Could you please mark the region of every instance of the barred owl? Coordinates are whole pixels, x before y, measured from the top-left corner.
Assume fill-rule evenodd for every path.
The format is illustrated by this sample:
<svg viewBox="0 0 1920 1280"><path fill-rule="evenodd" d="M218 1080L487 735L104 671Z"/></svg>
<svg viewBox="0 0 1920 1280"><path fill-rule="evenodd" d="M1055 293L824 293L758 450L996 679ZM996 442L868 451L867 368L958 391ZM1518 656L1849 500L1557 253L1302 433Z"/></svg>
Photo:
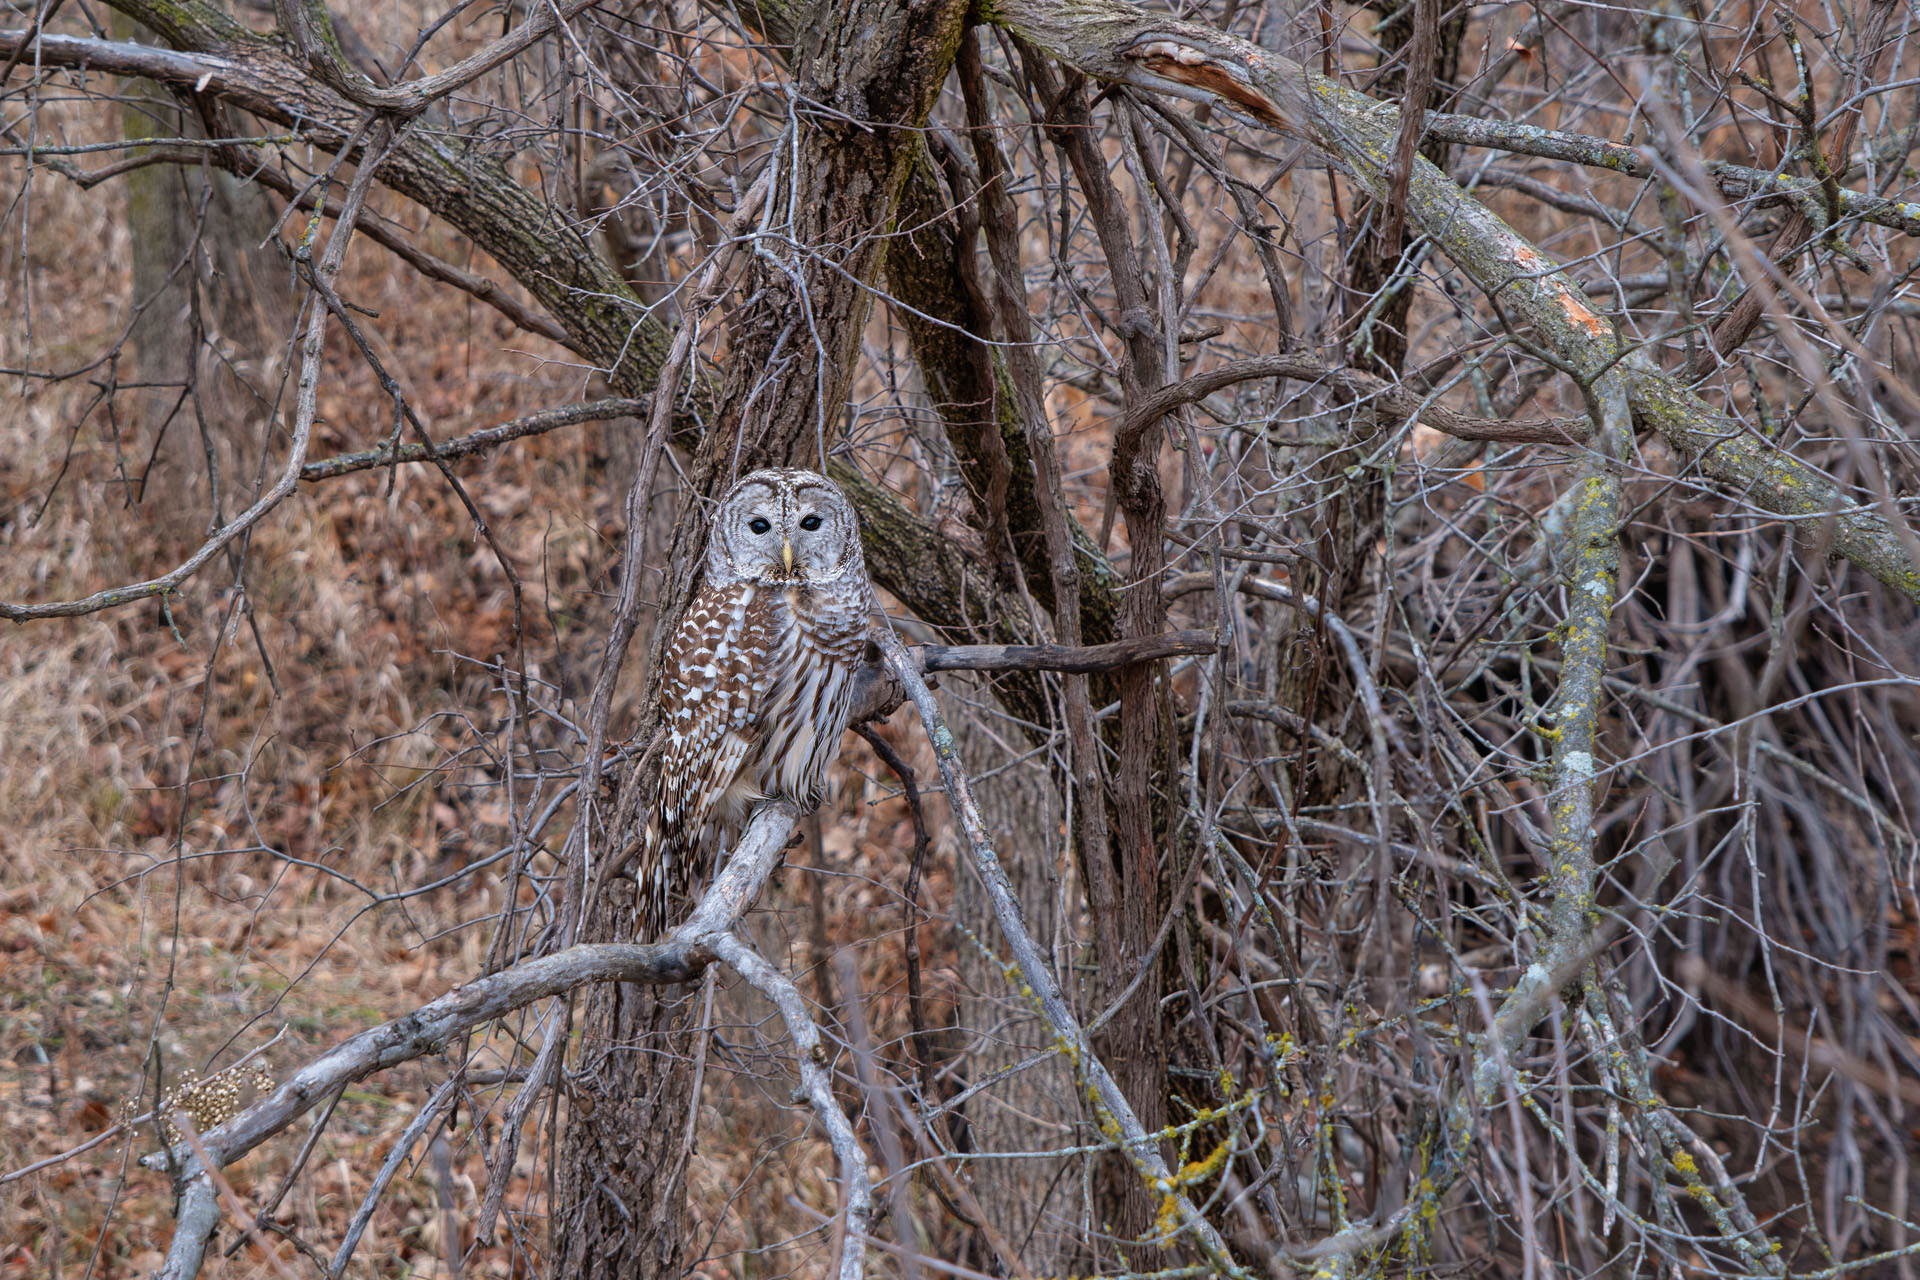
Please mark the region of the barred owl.
<svg viewBox="0 0 1920 1280"><path fill-rule="evenodd" d="M862 658L873 602L854 507L835 484L813 471L776 469L753 472L739 481L720 502L708 546L704 580L666 654L667 672L660 696L665 742L657 801L649 819L638 869L642 936L659 937L673 920L670 914L696 878L707 874L725 841L736 838L754 801L777 797L811 809L849 718L854 669Z"/></svg>

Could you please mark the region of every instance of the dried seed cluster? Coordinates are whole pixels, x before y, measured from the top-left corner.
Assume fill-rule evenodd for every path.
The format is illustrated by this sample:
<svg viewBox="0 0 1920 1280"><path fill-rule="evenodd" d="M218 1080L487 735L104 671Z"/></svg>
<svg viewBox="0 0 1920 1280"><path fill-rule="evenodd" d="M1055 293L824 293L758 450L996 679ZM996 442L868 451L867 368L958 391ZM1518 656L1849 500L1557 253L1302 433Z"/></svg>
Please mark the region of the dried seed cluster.
<svg viewBox="0 0 1920 1280"><path fill-rule="evenodd" d="M270 1066L263 1061L227 1068L201 1081L189 1070L162 1099L159 1111L162 1133L170 1145L180 1141L181 1135L172 1118L176 1112L186 1112L197 1132L204 1132L229 1120L241 1110L239 1100L243 1089L251 1084L258 1093L265 1093L275 1087Z"/></svg>

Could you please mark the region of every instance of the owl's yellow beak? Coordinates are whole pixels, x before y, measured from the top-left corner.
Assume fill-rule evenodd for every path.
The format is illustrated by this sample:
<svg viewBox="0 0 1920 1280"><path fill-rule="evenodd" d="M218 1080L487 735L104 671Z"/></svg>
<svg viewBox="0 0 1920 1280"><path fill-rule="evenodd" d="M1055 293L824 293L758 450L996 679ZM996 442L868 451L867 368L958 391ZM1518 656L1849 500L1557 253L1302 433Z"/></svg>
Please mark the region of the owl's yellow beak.
<svg viewBox="0 0 1920 1280"><path fill-rule="evenodd" d="M793 552L790 541L783 537L782 552L784 565L786 574L791 576L793 567Z"/></svg>

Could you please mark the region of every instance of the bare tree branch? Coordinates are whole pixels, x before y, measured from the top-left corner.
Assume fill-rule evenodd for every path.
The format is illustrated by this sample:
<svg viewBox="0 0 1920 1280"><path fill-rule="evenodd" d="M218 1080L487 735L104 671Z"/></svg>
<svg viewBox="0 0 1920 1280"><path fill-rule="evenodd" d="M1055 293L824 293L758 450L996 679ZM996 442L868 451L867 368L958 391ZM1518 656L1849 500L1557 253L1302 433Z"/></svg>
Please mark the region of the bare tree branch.
<svg viewBox="0 0 1920 1280"><path fill-rule="evenodd" d="M1378 418L1417 422L1460 439L1578 445L1590 437L1592 424L1574 418L1519 421L1476 417L1455 412L1403 386L1356 369L1332 367L1307 352L1294 352L1229 361L1193 374L1179 382L1156 390L1129 411L1125 423L1153 421L1181 405L1195 403L1229 386L1252 379L1287 378L1336 386L1352 395L1361 406L1371 409Z"/></svg>
<svg viewBox="0 0 1920 1280"><path fill-rule="evenodd" d="M1085 1084L1091 1102L1117 1129L1119 1147L1157 1196L1166 1198L1174 1208L1173 1225L1179 1233L1189 1235L1209 1262L1231 1277L1248 1274L1233 1259L1225 1241L1182 1191L1162 1158L1154 1138L1147 1133L1068 1006L1028 928L998 860L940 709L905 645L889 631L876 635L887 664L913 703L935 751L943 781L964 834L966 851L990 898L994 912L1024 983L1032 990L1035 1006L1060 1038L1062 1047Z"/></svg>
<svg viewBox="0 0 1920 1280"><path fill-rule="evenodd" d="M1423 158L1416 166L1409 193L1408 219L1437 242L1490 296L1522 316L1569 367L1591 380L1617 363L1624 366L1632 411L1714 479L1767 510L1808 522L1802 532L1814 539L1830 528L1833 547L1871 575L1920 602L1920 567L1910 550L1913 533L1894 526L1877 506L1851 500L1832 481L1779 448L1724 423L1717 411L1639 352L1618 349L1612 325L1558 265ZM994 19L1091 76L1222 104L1273 128L1304 138L1385 199L1398 112L1322 77L1300 64L1212 28L1161 18L1115 0L1007 0L995 7Z"/></svg>
<svg viewBox="0 0 1920 1280"><path fill-rule="evenodd" d="M964 670L998 671L1041 670L1081 673L1100 672L1174 656L1215 653L1219 642L1212 632L1182 631L1160 635L1132 638L1094 646L1025 645L920 646L915 651L920 670L925 673Z"/></svg>
<svg viewBox="0 0 1920 1280"><path fill-rule="evenodd" d="M212 534L194 553L168 573L131 586L100 591L81 599L34 605L0 604L0 617L15 622L58 617L74 617L142 599L167 595L197 572L297 488L317 411L316 397L329 309L316 303L310 310L302 353L288 457L277 479L244 511ZM381 122L371 128L367 157L349 188L341 212L319 261L313 265L314 278L328 288L339 272L355 226L393 134L390 127Z"/></svg>
<svg viewBox="0 0 1920 1280"><path fill-rule="evenodd" d="M300 479L306 483L329 479L354 472L419 462L447 461L476 454L519 439L585 423L647 414L652 398L635 399L613 398L545 410L432 445L412 443L395 446L390 442L364 450L306 463L301 468Z"/></svg>

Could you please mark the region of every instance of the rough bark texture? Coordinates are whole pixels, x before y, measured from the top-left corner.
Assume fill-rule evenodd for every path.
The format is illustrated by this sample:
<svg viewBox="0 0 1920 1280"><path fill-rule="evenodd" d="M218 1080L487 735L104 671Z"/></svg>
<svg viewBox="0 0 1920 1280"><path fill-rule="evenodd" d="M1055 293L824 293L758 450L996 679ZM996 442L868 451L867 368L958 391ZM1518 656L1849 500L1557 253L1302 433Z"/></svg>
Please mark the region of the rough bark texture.
<svg viewBox="0 0 1920 1280"><path fill-rule="evenodd" d="M954 53L963 7L949 1L920 7L854 3L820 20L825 39L798 55L803 92L851 119L810 116L799 140L800 171L786 170L771 203L795 215L786 230L794 248L779 272L760 262L763 289L736 326L735 363L694 469L702 493L712 497L739 467L792 460L816 463L838 426L897 193L919 145L909 127L921 123ZM690 1104L691 1004L647 989L609 986L592 993L583 1010L581 1055L571 1078L554 1222L554 1275L583 1276L678 1275L685 1261L682 1133ZM485 141L410 131L389 154L381 179L469 236L562 324L569 345L601 366L615 391L637 394L653 387L671 340L665 328L640 314L628 284L550 202L515 182ZM120 59L129 71L155 75L181 94L208 93L276 124L296 121L321 149L352 144L366 113L319 84L276 41L241 28L210 7L128 1L118 7L197 59L167 59L130 46ZM916 598L938 617L960 608L966 593L940 591L968 566L882 491L864 503L872 523L899 533L883 547L938 541L941 554L873 564L882 582L927 579ZM582 939L626 942L634 931L630 895L616 890L589 906ZM669 564L692 565L705 528L696 504L682 514ZM692 584L684 573L668 581L655 634L669 634ZM93 65L112 64L113 51L85 41ZM248 167L254 158L244 151L218 158L229 167ZM791 325L800 332L781 360L781 332ZM635 1142L636 1134L675 1134L669 1141Z"/></svg>
<svg viewBox="0 0 1920 1280"><path fill-rule="evenodd" d="M595 988L584 1001L579 1059L569 1072L570 1104L559 1161L557 1196L551 1241L552 1275L587 1277L678 1276L685 1271L687 1223L684 1173L689 1153L680 1142L693 1101L691 1062L701 1006L696 985L664 989L612 983ZM628 941L634 937L635 910L630 882L622 880L589 908L587 935L590 941Z"/></svg>
<svg viewBox="0 0 1920 1280"><path fill-rule="evenodd" d="M979 229L969 203L949 200L925 160L913 167L903 194L899 227L901 237L888 254L887 277L892 294L905 304L900 314L928 392L944 424L969 490L973 517L1003 584L1012 585L1015 575L1010 561L1033 557L1038 547L1038 518L1030 467L1013 468L1011 447L1021 442L1018 418L996 384L1000 361L991 347L976 337L993 334L992 314L982 286L974 249ZM1012 528L1023 530L1018 543L1013 540Z"/></svg>
<svg viewBox="0 0 1920 1280"><path fill-rule="evenodd" d="M634 394L651 385L671 339L663 325L641 316L627 283L551 202L513 179L494 143L448 131L407 131L384 163L381 181L449 222L493 258L566 327L570 346L609 368L609 382L619 394ZM176 50L217 55L218 64L183 63L172 70L156 68L180 93L209 94L275 125L298 126L319 148L336 150L355 136L368 113L313 79L305 66L274 40L240 26L206 4L123 0L114 7L163 36ZM237 163L251 167L244 153Z"/></svg>
<svg viewBox="0 0 1920 1280"><path fill-rule="evenodd" d="M992 346L982 338L1017 344L1031 341L1016 262L986 268L979 256L980 221L1002 215L995 144L975 136L981 190L966 189L964 165L949 162L945 192L927 164L915 170L903 201L900 237L889 253L888 274L913 350L976 503L999 517L976 522L987 547L1007 545L1018 566L1018 582L1050 617L1062 643L1105 643L1115 636L1121 581L1069 513L1060 516L1069 551L1063 573L1045 526L1037 458L1051 448L1052 425L1041 414L1038 394L1022 397L1017 382L1024 375L1038 388L1038 370L1012 367L1030 348ZM1070 1225L1084 1209L1077 1188L1058 1185L1058 1161L986 1161L975 1175L975 1192L983 1208L1037 1274L1072 1272L1092 1263ZM1064 818L1054 808L1075 780L1056 771L1049 787L1044 767L1020 766L983 793L983 809L993 830L1004 833L1007 879L1048 946L1064 893L1046 837ZM1081 1114L1069 1072L1050 1061L1030 1069L966 1111L966 1129L978 1150L1010 1149L1031 1116L1069 1127ZM1088 732L1083 744L1071 727L1086 721L1087 679L1061 681L1067 716L1032 673L1009 672L992 684L993 693L1037 745L1065 726L1075 749L1093 760L1101 749ZM1025 1058L1047 1041L1044 1026L1025 1019L1009 1024L991 976L983 972L961 1007L962 1025L1003 1027L1001 1034L967 1045L964 1084ZM995 928L991 904L971 880L962 879L954 907L961 923L978 936L991 937ZM1105 842L1105 802L1097 768L1081 795L1077 828L1099 827L1097 839L1080 841L1082 855ZM999 631L1020 634L1031 626L1017 593L1008 592L989 617ZM971 118L982 116L976 54L964 47L961 56ZM968 718L957 737L975 769L991 768ZM1019 313L997 316L982 270L1002 271L994 287L1017 294L999 300ZM891 588L923 618L939 597ZM1017 233L1007 209L996 251L1017 255ZM1112 678L1092 680L1103 704L1115 696ZM1065 609L1064 588L1078 608Z"/></svg>
<svg viewBox="0 0 1920 1280"><path fill-rule="evenodd" d="M1218 30L1155 15L1115 0L999 0L993 19L1088 75L1221 104L1272 129L1306 139L1376 194L1385 194L1399 115L1391 106L1327 80L1294 61ZM1920 600L1920 559L1913 531L1858 502L1788 452L1726 427L1711 405L1660 369L1642 352L1627 356L1629 398L1636 423L1659 432L1705 475L1767 510L1798 519L1808 538L1830 537L1830 548L1912 599ZM1423 157L1410 177L1406 215L1485 290L1538 330L1538 338L1582 377L1616 361L1612 327L1569 274ZM1625 146L1596 151L1595 160L1624 172L1635 172L1636 152ZM1444 137L1467 142L1480 134L1453 117Z"/></svg>
<svg viewBox="0 0 1920 1280"><path fill-rule="evenodd" d="M825 465L856 495L875 578L918 616L980 640L1044 641L1046 623L1019 594L1024 579L1071 646L1163 631L1166 515L1158 468L1163 419L1191 400L1159 400L1182 373L1166 300L1182 273L1144 271L1138 233L1117 203L1080 84L1038 94L1075 169L1113 275L1127 412L1116 433L1111 478L1132 553L1123 592L1096 555L1082 578L1061 570L1077 559L1049 500L1042 422L1005 361L975 336L1014 340L979 270L969 191L939 188L918 130L946 74L964 14L955 0L909 8L876 0L847 0L807 21L763 5L758 20L792 40L795 96L809 105L775 153L782 169L730 337L729 376L701 406L695 498L716 496L739 471L771 461ZM1214 96L1235 111L1306 137L1432 237L1605 407L1600 459L1573 503L1565 586L1583 598L1562 631L1562 686L1551 716L1554 821L1545 950L1510 988L1447 1120L1456 1156L1475 1113L1494 1100L1514 1053L1593 954L1595 775L1623 504L1616 474L1636 418L1729 487L1804 524L1896 588L1920 597L1911 534L1760 437L1723 432L1708 407L1638 352L1623 359L1614 326L1562 270L1428 162L1405 163L1406 123L1385 107L1221 34L1102 0L1010 0L993 14L1090 73L1148 88ZM586 1003L555 1206L555 1274L676 1276L687 1268L682 1201L694 1036L692 1003L631 988L607 988ZM1120 711L1101 743L1083 720L1068 731L1080 800L1114 804L1114 825L1075 834L1093 920L1093 999L1102 1007L1140 978L1097 1042L1148 1127L1167 1119L1169 974L1180 931L1154 968L1150 951L1183 861L1169 835L1170 754L1182 735L1158 668L1139 664L1118 680ZM516 186L488 144L416 134L404 138L384 179L471 236L564 322L567 342L608 368L616 390L652 386L666 334L637 316L628 288L550 202ZM915 352L974 494L977 544L952 538L827 454L837 438L882 256L892 290L938 322L907 320ZM348 148L368 121L271 40L239 29L205 6L124 0L176 43L219 56L171 66L101 45L96 68L148 68L197 107L215 98L305 128L321 146ZM1029 918L1050 922L1060 897L1049 842L1062 806L1035 768L991 791ZM1043 1162L993 1162L989 1183L1007 1235L1037 1225L1031 1264L1041 1270L1082 1265L1048 1224L1074 1201L1049 1201ZM1389 287L1405 243L1396 233L1355 263L1356 294L1386 303L1351 313L1372 332L1356 358L1399 369L1410 290ZM1379 486L1364 476L1323 548L1317 617L1330 627L1379 526ZM1094 1199L1094 1229L1134 1237L1147 1225L1138 1171L1113 1163ZM660 594L664 634L686 601L704 522L696 500L681 513ZM1060 704L1031 672L998 681L1000 699L1047 738ZM1055 1063L981 1107L1022 1101L1028 1114L1070 1117ZM588 907L587 940L631 936L631 897L622 884ZM1459 1165L1423 1168L1406 1219L1431 1217ZM978 1043L973 1075L1047 1041L1010 1036ZM1319 1255L1334 1274L1378 1241L1336 1237ZM1119 764L1113 788L1077 769L1109 748ZM1005 1111L967 1116L993 1146L1027 1145L995 1130ZM1266 589L1305 613L1301 580ZM970 1007L968 1023L988 1026L1005 1004ZM634 834L614 824L593 846L618 848ZM1401 854L1381 822L1381 866ZM1072 973L1080 956L1060 953L1047 973ZM1355 649L1353 680L1369 679Z"/></svg>
<svg viewBox="0 0 1920 1280"><path fill-rule="evenodd" d="M1147 1130L1166 1124L1168 1046L1161 1015L1164 963L1156 965L1151 950L1167 900L1168 773L1172 725L1155 664L1125 668L1119 679L1118 761L1113 776L1113 833L1107 854L1083 851L1101 978L1094 991L1103 1005L1125 998L1095 1044ZM1127 215L1102 156L1090 140L1095 136L1085 95L1077 86L1057 91L1048 67L1029 59L1026 71L1053 107L1048 130L1069 159L1106 258L1125 342L1118 372L1125 399L1132 407L1169 377L1165 333ZM1115 436L1108 478L1127 532L1130 560L1119 621L1121 638L1153 635L1164 628L1165 502L1158 471L1164 420L1150 415L1128 420ZM1096 1213L1123 1238L1144 1235L1152 1222L1154 1205L1131 1165L1116 1156L1103 1162ZM1076 744L1076 754L1094 751L1092 744ZM1172 290L1176 282L1162 279L1158 287ZM1136 977L1154 966L1129 994Z"/></svg>

